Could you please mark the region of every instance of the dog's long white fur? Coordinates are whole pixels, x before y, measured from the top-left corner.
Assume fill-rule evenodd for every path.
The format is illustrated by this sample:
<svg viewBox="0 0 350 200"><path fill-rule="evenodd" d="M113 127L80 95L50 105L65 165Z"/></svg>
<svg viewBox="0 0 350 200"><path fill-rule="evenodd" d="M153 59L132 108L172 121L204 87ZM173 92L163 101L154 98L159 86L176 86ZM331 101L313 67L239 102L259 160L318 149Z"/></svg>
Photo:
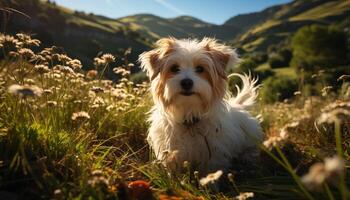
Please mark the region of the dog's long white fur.
<svg viewBox="0 0 350 200"><path fill-rule="evenodd" d="M256 143L262 140L263 134L258 120L250 115L244 108L248 106L252 106L257 96L256 86L254 86L256 80L249 77L240 75L243 82L243 86L237 96L221 102L215 105L199 125L198 129L191 130L187 130L180 125L169 122L166 114L157 105L152 109L152 113L150 120L152 124L147 139L151 146L154 150L157 158L165 163L165 165L173 170L181 168L183 161L187 161L197 166L202 175L218 170L227 170L233 165L232 160L242 155L241 160L252 160L255 158L257 151ZM173 152L177 153L174 155L169 155Z"/></svg>
<svg viewBox="0 0 350 200"><path fill-rule="evenodd" d="M230 105L234 107L241 107L244 109L248 109L254 105L258 96L258 91L259 85L256 85L256 84L258 80L257 78L253 78L250 73L248 74L249 75L245 74L244 75L236 73L232 73L227 77L230 78L234 76L238 76L242 81L242 89L237 85L236 84L237 93L235 97L231 97L229 100Z"/></svg>
<svg viewBox="0 0 350 200"><path fill-rule="evenodd" d="M201 175L218 170L227 170L233 165L232 160L237 157L246 160L250 160L256 155L258 143L263 139L263 133L258 120L249 114L246 109L254 105L258 94L256 85L257 80L248 75L234 74L230 76L239 76L242 80L242 87L234 97L224 98L226 91L226 79L219 72L224 66L218 66L223 60L219 61L220 56L230 56L226 64L238 58L234 50L215 41L207 38L201 41L193 40L178 40L172 38L158 42L159 47L154 50L144 53L140 57L141 64L151 78L151 90L155 104L151 111L149 120L151 124L147 139L157 158L163 162L165 166L175 171L182 166L184 161L188 161L199 170ZM196 62L198 58L207 65L206 69L214 80L213 84L195 71ZM193 79L193 95L187 96L181 95L181 81L185 78ZM174 74L166 75L171 67L170 63L176 63L180 70ZM198 123L188 126L183 124L183 120L190 120L194 117L199 119ZM216 86L222 92L217 95ZM164 66L158 63L165 63Z"/></svg>

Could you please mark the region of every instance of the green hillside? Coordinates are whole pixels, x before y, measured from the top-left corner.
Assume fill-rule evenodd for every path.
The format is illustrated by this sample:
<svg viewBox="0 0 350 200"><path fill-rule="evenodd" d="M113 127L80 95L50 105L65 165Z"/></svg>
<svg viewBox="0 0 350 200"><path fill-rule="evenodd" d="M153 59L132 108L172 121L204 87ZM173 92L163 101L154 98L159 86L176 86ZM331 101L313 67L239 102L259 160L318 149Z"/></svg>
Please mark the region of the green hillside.
<svg viewBox="0 0 350 200"><path fill-rule="evenodd" d="M350 1L346 0L312 0L306 1L300 0L296 0L289 3L270 7L258 12L238 15L229 19L223 25L214 25L195 18L190 16L182 16L172 19L168 19L148 14L142 14L120 18L118 21L128 27L133 31L139 32L141 36L153 41L161 37L172 36L179 38L188 37L199 37L208 36L215 37L222 40L231 42L233 46L243 48L246 52L265 51L272 44L276 45L286 40L296 31L303 26L313 24L327 24L338 23L344 20L349 15L350 9Z"/></svg>
<svg viewBox="0 0 350 200"><path fill-rule="evenodd" d="M231 18L221 25L215 25L190 16L182 16L168 19L149 14L141 14L123 17L118 19L112 19L107 17L75 11L46 1L32 0L21 1L17 0L0 0L0 6L13 8L30 17L16 12L12 12L4 18L4 12L0 13L5 23L0 24L1 32L10 33L24 32L33 34L44 42L45 46L54 45L64 47L65 51L71 55L78 58L88 65L92 65L91 60L100 52L111 52L116 55L122 56L124 51L130 47L133 49L130 60L135 61L140 53L151 48L153 42L162 37L172 36L177 38L196 37L200 38L205 36L214 37L227 42L248 52L266 51L270 45L277 45L285 41L302 26L316 23L321 24L342 23L350 13L350 1L340 0L313 0L307 1L297 0L287 4L273 6L258 12L239 15Z"/></svg>
<svg viewBox="0 0 350 200"><path fill-rule="evenodd" d="M1 23L0 27L3 32L11 33L22 32L29 33L41 39L45 47L46 46L54 45L64 47L64 51L69 54L80 59L86 66L92 66L92 59L101 52L110 52L118 56L123 56L125 50L132 46L133 50L130 59L135 60L140 53L150 48L150 44L144 39L140 35L116 20L100 16L74 11L46 1L30 0L23 1L1 0L0 7L8 7L16 10L19 12L11 12L7 19L6 23ZM4 12L1 12L2 18L4 20Z"/></svg>
<svg viewBox="0 0 350 200"><path fill-rule="evenodd" d="M225 200L242 199L275 200L288 199L329 200L350 199L350 33L350 0L296 0L286 4L274 6L258 12L240 15L232 18L222 25L214 25L190 16L184 16L168 19L148 14L141 14L115 19L72 10L55 4L52 0L0 0L0 200L34 199L71 200L119 199L124 200L191 200ZM174 149L162 153L166 156L158 160L156 155L159 149L152 149L146 139L150 129L149 116L154 105L150 88L154 86L140 69L136 61L140 53L151 49L154 41L165 36L184 37L215 37L236 48L241 58L235 67L228 69L228 73L246 73L254 84L258 93L255 105L244 111L245 105L233 105L232 109L220 110L219 120L210 120L207 112L193 119L201 119L193 126L175 122L180 134L190 133L191 141L185 143L195 145L204 143L203 159L216 159L212 151L221 146L207 144L207 136L229 130L222 127L226 115L237 109L244 115L249 114L258 121L264 134L262 139L253 138L247 133L245 138L255 144L257 148L249 148L230 160L232 165L230 169L215 172L201 167L201 162L183 161L181 154L190 153L195 149ZM224 102L233 100L239 91L245 91L246 81L234 76L228 76ZM165 112L170 115L180 106L187 108L185 100L179 105L170 101ZM241 120L232 120L243 133L249 130ZM208 120L213 122L212 132L202 128ZM218 99L210 103L204 103L215 110ZM211 85L209 91L217 89L217 84ZM214 62L223 55L214 55ZM206 76L207 72L196 76ZM199 90L198 98L203 96Z"/></svg>
<svg viewBox="0 0 350 200"><path fill-rule="evenodd" d="M162 37L173 36L178 38L191 37L202 37L206 36L215 37L222 40L229 40L239 32L239 29L234 26L226 25L214 25L189 16L182 16L175 18L168 19L148 14L140 14L138 15L130 16L118 19L118 21L129 27L134 31L138 31L141 35L151 40L155 40Z"/></svg>
<svg viewBox="0 0 350 200"><path fill-rule="evenodd" d="M233 43L237 46L241 46L245 50L249 52L256 51L266 51L268 46L272 44L277 45L287 39L302 26L313 24L321 24L328 25L334 23L339 23L347 18L350 13L350 1L336 0L331 1L319 0L315 0L305 1L297 0L287 4L269 8L261 12L247 15L247 19L252 19L249 21L249 28L233 40ZM239 16L241 17L234 18L226 22L231 24L235 22L240 23L244 20L244 16Z"/></svg>
<svg viewBox="0 0 350 200"><path fill-rule="evenodd" d="M281 6L274 6L269 8L268 8L260 12L257 12L245 14L241 14L233 17L229 19L223 24L228 25L229 25L237 27L240 27L241 30L244 31L257 24L260 23L264 22L267 19L273 16L273 14L279 10Z"/></svg>

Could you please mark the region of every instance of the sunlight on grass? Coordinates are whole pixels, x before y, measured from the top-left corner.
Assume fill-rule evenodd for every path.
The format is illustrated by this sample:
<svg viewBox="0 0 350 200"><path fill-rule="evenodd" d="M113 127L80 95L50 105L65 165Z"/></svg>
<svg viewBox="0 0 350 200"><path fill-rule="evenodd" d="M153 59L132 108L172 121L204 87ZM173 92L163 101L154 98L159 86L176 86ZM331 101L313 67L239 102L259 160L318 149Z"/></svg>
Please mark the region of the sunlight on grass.
<svg viewBox="0 0 350 200"><path fill-rule="evenodd" d="M274 26L276 26L280 24L282 22L274 20L273 20L269 20L260 25L255 27L254 28L251 32L251 34L255 34L261 32Z"/></svg>
<svg viewBox="0 0 350 200"><path fill-rule="evenodd" d="M297 75L295 69L291 67L282 67L284 68L280 68L274 69L272 70L276 72L276 75L281 76L295 77L296 79Z"/></svg>
<svg viewBox="0 0 350 200"><path fill-rule="evenodd" d="M268 63L264 63L260 65L254 70L258 71L262 71L265 70L270 69L270 65Z"/></svg>
<svg viewBox="0 0 350 200"><path fill-rule="evenodd" d="M214 190L210 185L203 184L203 177L198 177L198 173L191 171L191 163L184 163L183 173L172 174L162 165L162 161L156 161L145 140L148 128L147 116L152 104L148 89L150 84L146 82L138 84L130 81L132 63L116 64L116 57L111 54L102 54L94 59L94 67L87 72L83 71L81 62L68 56L55 47L38 50L41 42L21 33L14 36L0 35L1 53L2 59L0 63L0 188L20 198L25 194L35 198L66 199L231 199L245 199L253 197L260 199L318 199L325 196L346 199L350 195L346 184L350 181L345 173L344 165L349 159L345 153L346 143L350 141L341 131L340 127L348 131L350 105L346 94L330 93L320 96L307 98L302 91L296 92L292 102L265 104L261 101L253 112L259 114L267 138L261 146L261 161L254 165L243 163L239 160L233 161L233 167L228 174L220 173L213 182L220 180L223 189L219 192ZM292 68L279 68L274 70L278 76L296 76ZM104 78L107 72L116 73L119 81L113 82ZM314 165L321 169L322 181L314 177ZM264 70L270 68L266 63L259 66L257 70ZM316 77L322 82L322 73ZM131 51L126 51L126 58ZM344 87L348 87L343 79Z"/></svg>
<svg viewBox="0 0 350 200"><path fill-rule="evenodd" d="M265 38L261 37L259 37L259 38L255 40L252 42L245 44L242 48L248 51L253 51L256 47L257 46L262 43L264 42Z"/></svg>
<svg viewBox="0 0 350 200"><path fill-rule="evenodd" d="M289 19L290 21L309 20L315 20L327 17L328 16L333 16L342 14L345 12L350 10L350 1L334 1L328 2L322 5L315 8L302 13L293 17Z"/></svg>
<svg viewBox="0 0 350 200"><path fill-rule="evenodd" d="M279 68L272 69L272 72L273 70L276 74L276 76L286 76L294 78L297 78L297 75L295 69L291 67L283 67ZM270 63L264 63L260 65L254 70L259 71L263 71L269 69L271 69L270 65L268 64Z"/></svg>

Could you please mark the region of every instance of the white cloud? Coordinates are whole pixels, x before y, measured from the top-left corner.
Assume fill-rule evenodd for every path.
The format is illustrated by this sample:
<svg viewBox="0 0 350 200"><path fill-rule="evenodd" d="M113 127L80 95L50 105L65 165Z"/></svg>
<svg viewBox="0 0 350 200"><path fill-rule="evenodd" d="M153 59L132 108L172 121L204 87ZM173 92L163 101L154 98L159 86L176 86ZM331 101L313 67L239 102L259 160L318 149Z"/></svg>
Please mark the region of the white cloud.
<svg viewBox="0 0 350 200"><path fill-rule="evenodd" d="M179 15L183 15L185 13L179 9L165 0L152 0L159 4L170 10Z"/></svg>

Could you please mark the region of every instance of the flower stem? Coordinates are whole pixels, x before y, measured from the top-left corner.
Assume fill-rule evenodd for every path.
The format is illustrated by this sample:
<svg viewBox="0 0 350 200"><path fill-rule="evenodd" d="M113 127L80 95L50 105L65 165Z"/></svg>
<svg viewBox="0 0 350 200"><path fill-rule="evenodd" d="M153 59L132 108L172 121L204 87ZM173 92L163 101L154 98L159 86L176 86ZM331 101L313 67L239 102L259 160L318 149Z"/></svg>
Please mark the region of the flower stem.
<svg viewBox="0 0 350 200"><path fill-rule="evenodd" d="M299 187L306 197L307 199L312 200L314 199L311 195L305 188L301 182L299 177L295 172L288 160L278 146L276 146L276 149L279 155L282 159L285 165L287 170L291 175Z"/></svg>
<svg viewBox="0 0 350 200"><path fill-rule="evenodd" d="M327 183L325 183L324 186L327 194L330 200L335 200L335 199Z"/></svg>

